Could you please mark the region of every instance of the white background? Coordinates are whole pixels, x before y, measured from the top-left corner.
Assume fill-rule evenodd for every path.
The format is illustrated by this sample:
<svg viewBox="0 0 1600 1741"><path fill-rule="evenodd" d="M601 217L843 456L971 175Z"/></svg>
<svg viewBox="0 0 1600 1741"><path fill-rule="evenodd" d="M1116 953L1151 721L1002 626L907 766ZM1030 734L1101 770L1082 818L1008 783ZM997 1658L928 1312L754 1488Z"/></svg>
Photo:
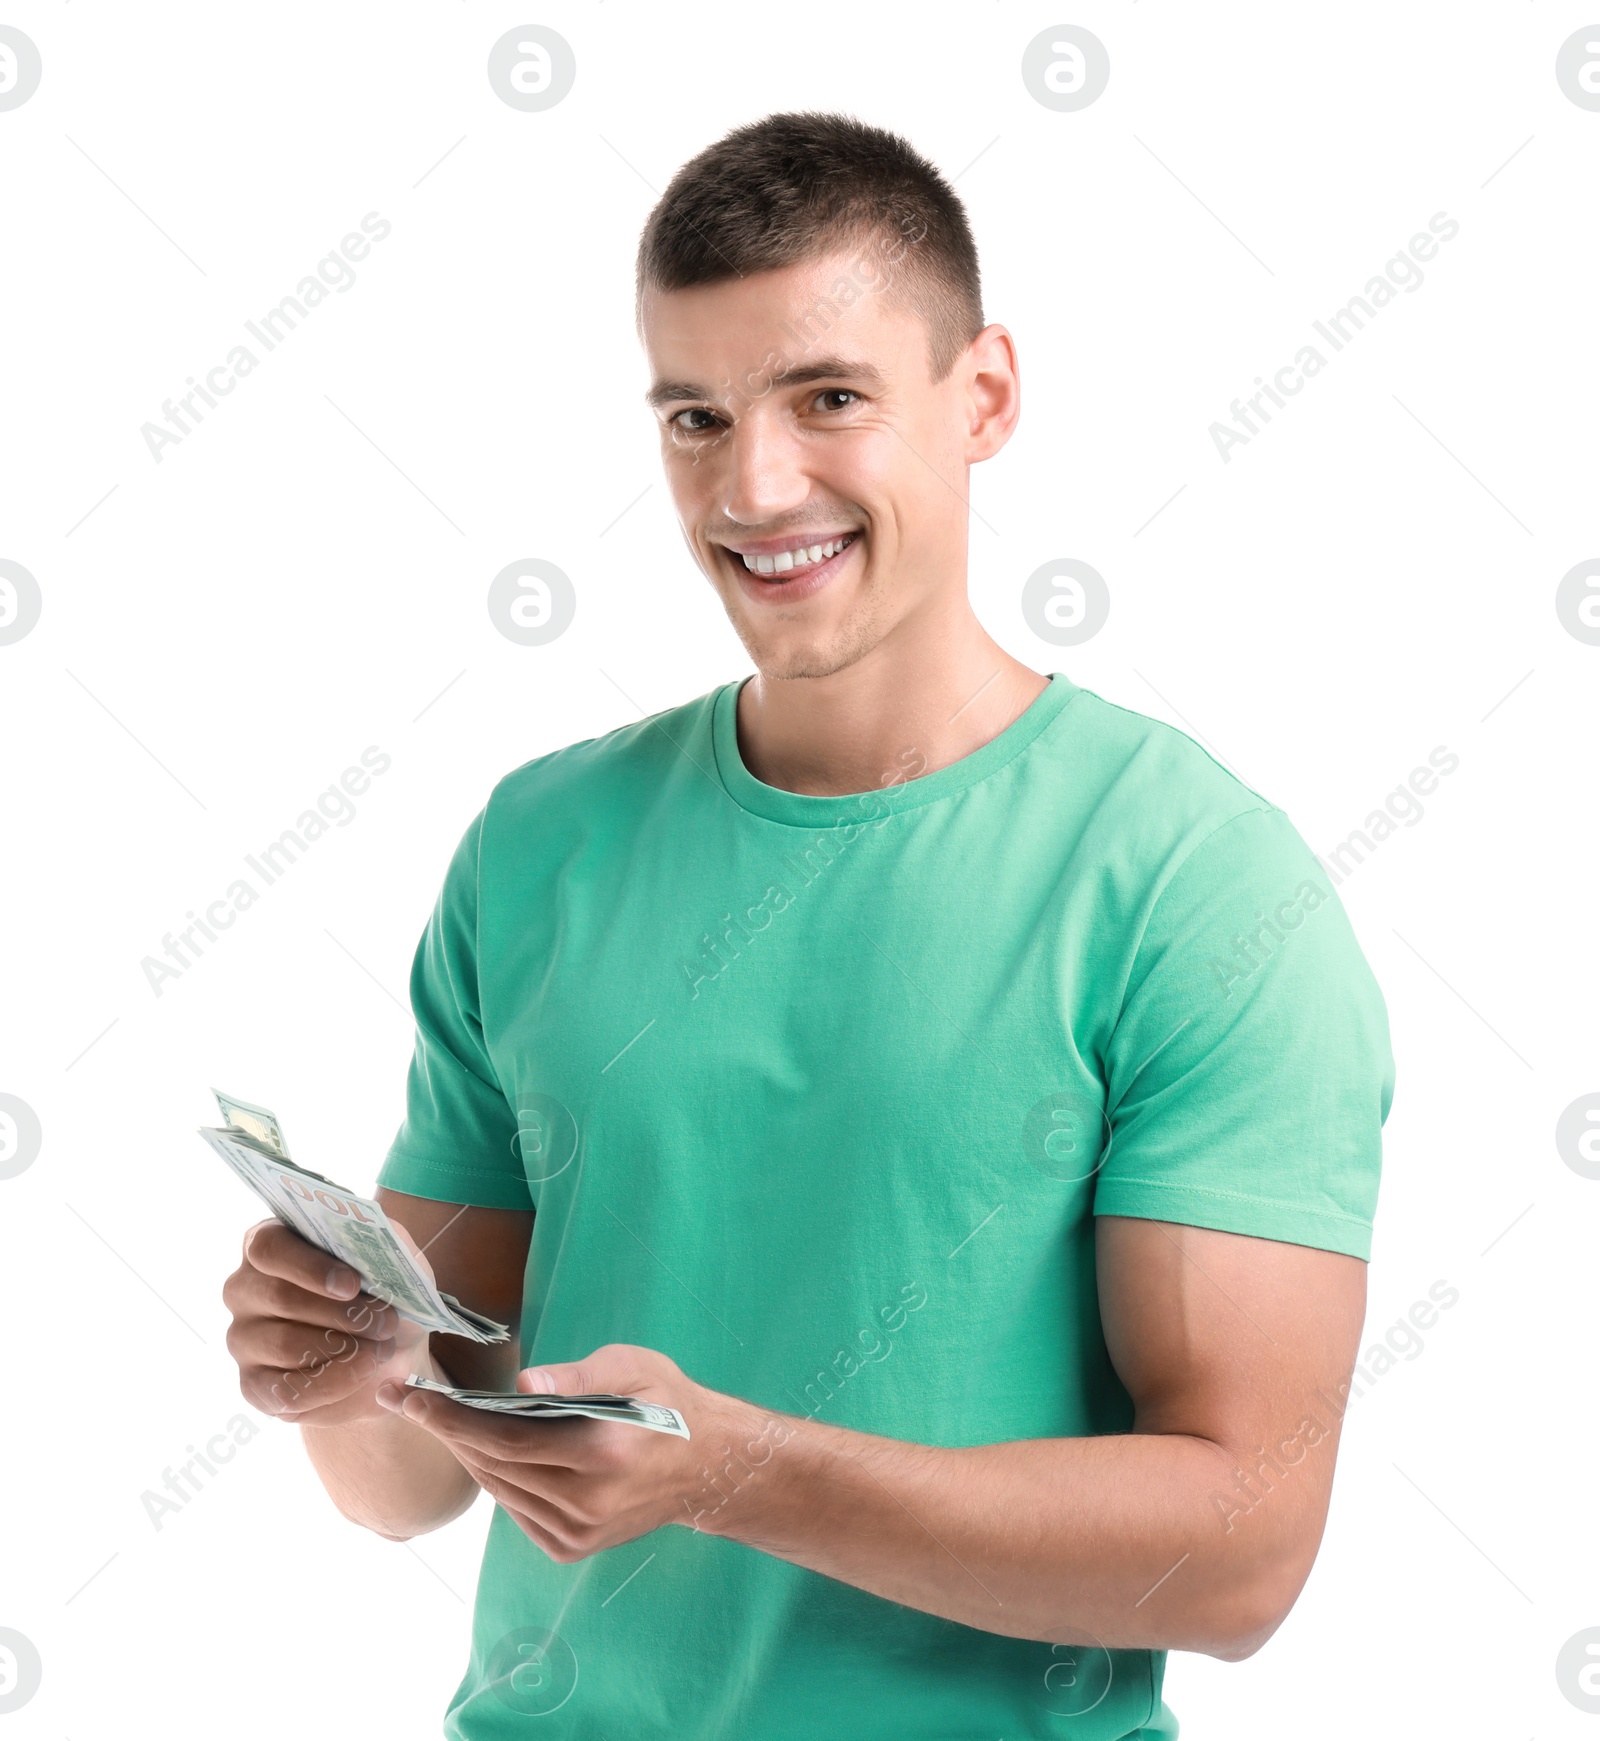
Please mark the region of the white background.
<svg viewBox="0 0 1600 1741"><path fill-rule="evenodd" d="M431 1734L462 1669L486 1503L443 1533L395 1547L340 1520L286 1429L268 1421L182 1512L153 1527L140 1496L241 1411L218 1292L254 1208L196 1137L214 1082L278 1108L305 1163L367 1187L403 1112L409 961L452 847L500 774L542 752L683 700L749 668L671 518L632 325L632 250L656 189L726 127L778 108L837 107L902 131L958 181L979 238L988 313L1017 335L1026 387L1016 440L973 478L972 596L988 629L1018 657L1197 734L1326 853L1441 744L1461 767L1340 889L1388 1001L1399 1070L1371 1274L1370 1346L1440 1279L1461 1298L1349 1414L1326 1544L1299 1606L1266 1650L1240 1666L1174 1654L1167 1691L1191 1741L1282 1733L1549 1737L1600 1733L1557 1689L1557 1651L1600 1617L1592 1485L1599 1186L1562 1163L1553 1136L1561 1109L1597 1089L1593 896L1599 655L1557 620L1557 580L1597 551L1596 181L1600 120L1557 88L1556 49L1595 16L1587 4L1182 7L1166 2L803 10L725 5L123 7L81 0L6 8L44 56L36 96L0 119L4 325L1 552L39 581L41 622L0 656L5 885L0 1085L39 1113L41 1158L0 1187L0 1274L9 1334L0 1615L43 1653L43 1689L0 1733L91 1741L148 1712L166 1735ZM374 210L393 234L184 441L153 461L139 431ZM1256 438L1221 461L1207 430L1443 210L1461 232ZM158 997L140 967L372 745L393 761L335 828ZM577 586L576 623L552 646L517 647L487 617L489 579L524 555L558 562ZM1038 641L1018 609L1023 579L1059 555L1094 564L1113 598L1107 627L1077 649ZM577 85L554 110L518 113L489 89L489 45L533 16L573 44ZM1023 46L1069 19L1107 44L1112 80L1090 109L1052 113L1022 87Z"/></svg>

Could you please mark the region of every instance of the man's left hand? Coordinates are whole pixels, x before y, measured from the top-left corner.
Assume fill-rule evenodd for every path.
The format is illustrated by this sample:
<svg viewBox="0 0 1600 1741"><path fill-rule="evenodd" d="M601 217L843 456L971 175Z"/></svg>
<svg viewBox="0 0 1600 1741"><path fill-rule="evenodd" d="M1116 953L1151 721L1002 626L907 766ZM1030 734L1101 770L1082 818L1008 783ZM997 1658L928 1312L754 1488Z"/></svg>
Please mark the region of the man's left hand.
<svg viewBox="0 0 1600 1741"><path fill-rule="evenodd" d="M441 1395L391 1384L379 1391L377 1400L437 1436L490 1496L553 1561L569 1564L673 1522L690 1523L695 1513L691 1501L704 1485L705 1441L721 1445L740 1402L696 1384L665 1354L643 1347L618 1344L601 1347L582 1361L529 1368L517 1374L516 1390L539 1394L610 1394L634 1397L678 1409L694 1436L692 1441L631 1425L576 1417L542 1421L503 1416L467 1407Z"/></svg>

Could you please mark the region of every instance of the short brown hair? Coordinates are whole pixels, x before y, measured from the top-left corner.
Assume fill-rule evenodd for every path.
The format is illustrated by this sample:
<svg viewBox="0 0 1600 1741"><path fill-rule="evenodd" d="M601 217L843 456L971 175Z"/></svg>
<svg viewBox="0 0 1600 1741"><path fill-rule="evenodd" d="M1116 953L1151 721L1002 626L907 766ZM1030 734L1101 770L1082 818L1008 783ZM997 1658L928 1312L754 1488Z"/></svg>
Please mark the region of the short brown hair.
<svg viewBox="0 0 1600 1741"><path fill-rule="evenodd" d="M779 113L733 130L681 167L653 209L642 232L637 259L637 292L685 289L785 267L847 245L874 242L888 254L894 249L910 299L929 324L931 378L941 380L984 324L977 251L964 207L943 175L899 136L838 113Z"/></svg>

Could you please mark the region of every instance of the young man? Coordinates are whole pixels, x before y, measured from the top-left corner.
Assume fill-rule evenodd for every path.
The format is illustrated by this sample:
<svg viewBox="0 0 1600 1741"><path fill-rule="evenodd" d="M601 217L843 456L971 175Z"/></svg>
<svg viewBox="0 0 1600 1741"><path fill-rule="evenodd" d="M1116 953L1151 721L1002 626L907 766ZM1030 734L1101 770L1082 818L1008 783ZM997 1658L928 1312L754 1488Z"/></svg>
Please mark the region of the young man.
<svg viewBox="0 0 1600 1741"><path fill-rule="evenodd" d="M324 1484L345 1515L397 1541L449 1522L485 1488L496 1503L478 1596L472 1656L445 1731L475 1741L524 1734L531 1713L569 1737L877 1738L1174 1735L1160 1687L1167 1648L1244 1658L1282 1623L1317 1553L1357 1339L1392 1071L1384 1006L1338 901L1289 820L1178 732L1020 664L983 632L966 599L968 468L1002 449L1020 414L1014 343L981 315L976 255L960 201L902 140L837 116L781 115L734 132L680 170L650 218L639 249L638 309L665 467L686 541L747 647L757 674L682 707L530 762L500 781L459 846L415 961L409 1114L382 1170L382 1198L451 1292L521 1330L507 1351L426 1338L274 1222L253 1229L228 1292L245 1395L298 1423ZM637 1395L681 1410L690 1440L617 1424L502 1420L399 1387L412 1370L470 1385Z"/></svg>

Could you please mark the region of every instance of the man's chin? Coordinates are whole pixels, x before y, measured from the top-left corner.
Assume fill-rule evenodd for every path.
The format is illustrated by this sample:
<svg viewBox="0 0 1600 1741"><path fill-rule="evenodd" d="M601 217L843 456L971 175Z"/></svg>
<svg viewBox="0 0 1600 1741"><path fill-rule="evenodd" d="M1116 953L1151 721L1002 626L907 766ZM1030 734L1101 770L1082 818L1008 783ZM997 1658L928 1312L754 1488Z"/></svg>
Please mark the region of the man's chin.
<svg viewBox="0 0 1600 1741"><path fill-rule="evenodd" d="M753 660L762 677L770 681L788 681L826 678L856 662L859 655L840 657L815 650L802 654L789 654L781 659L763 659L752 654Z"/></svg>
<svg viewBox="0 0 1600 1741"><path fill-rule="evenodd" d="M816 625L784 624L752 622L744 611L728 610L729 619L757 670L765 679L781 682L829 677L860 661L882 638L882 630L873 611L859 607L839 621Z"/></svg>
<svg viewBox="0 0 1600 1741"><path fill-rule="evenodd" d="M830 635L805 637L752 633L736 621L735 626L752 661L763 678L774 681L789 681L829 677L859 661L872 648L875 638L860 631L865 625L843 626Z"/></svg>

